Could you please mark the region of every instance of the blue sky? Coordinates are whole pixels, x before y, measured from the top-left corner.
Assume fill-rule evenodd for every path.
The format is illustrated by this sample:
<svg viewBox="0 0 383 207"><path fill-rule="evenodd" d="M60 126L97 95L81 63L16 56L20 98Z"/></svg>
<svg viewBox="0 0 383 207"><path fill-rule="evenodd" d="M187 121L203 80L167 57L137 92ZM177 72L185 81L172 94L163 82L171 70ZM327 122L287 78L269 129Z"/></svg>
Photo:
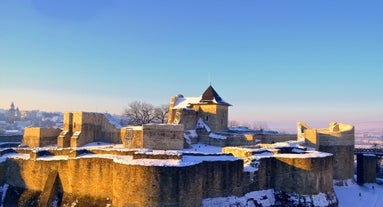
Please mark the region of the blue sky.
<svg viewBox="0 0 383 207"><path fill-rule="evenodd" d="M285 126L294 128L297 121L304 121L310 124L326 127L328 122L336 121L354 124L363 121L383 121L383 66L383 2L367 0L254 0L250 1L204 0L189 1L101 0L1 0L0 5L0 108L8 108L12 100L23 110L37 109L49 111L94 111L120 114L130 101L141 100L157 105L169 102L170 97L180 93L186 96L200 96L209 84L209 80L220 95L234 106L229 110L229 120L266 122L270 128Z"/></svg>

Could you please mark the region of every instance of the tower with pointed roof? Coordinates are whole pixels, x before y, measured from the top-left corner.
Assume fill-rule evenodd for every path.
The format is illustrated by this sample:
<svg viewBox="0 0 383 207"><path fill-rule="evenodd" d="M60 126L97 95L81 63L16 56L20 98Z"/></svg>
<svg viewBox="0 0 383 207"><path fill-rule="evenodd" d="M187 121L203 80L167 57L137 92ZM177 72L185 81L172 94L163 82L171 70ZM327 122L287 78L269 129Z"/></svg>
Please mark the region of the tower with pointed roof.
<svg viewBox="0 0 383 207"><path fill-rule="evenodd" d="M207 129L209 131L218 132L227 130L228 122L228 107L232 105L221 98L214 88L210 85L204 92L201 96L197 97L185 97L182 95L178 95L171 98L168 116L168 124L184 124L186 130L193 130L197 128L197 123L202 123L208 126Z"/></svg>

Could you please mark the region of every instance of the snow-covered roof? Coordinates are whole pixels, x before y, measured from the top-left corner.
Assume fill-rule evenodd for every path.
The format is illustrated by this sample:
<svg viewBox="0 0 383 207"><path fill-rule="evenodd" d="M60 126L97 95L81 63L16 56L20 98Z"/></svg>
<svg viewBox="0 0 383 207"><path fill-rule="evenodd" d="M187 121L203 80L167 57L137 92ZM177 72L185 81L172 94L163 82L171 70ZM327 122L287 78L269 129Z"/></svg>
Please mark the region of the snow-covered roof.
<svg viewBox="0 0 383 207"><path fill-rule="evenodd" d="M201 96L197 97L183 97L182 95L178 95L178 98L175 104L174 105L173 109L178 109L187 108L191 106L191 105L200 104L212 104L210 103L226 105L230 106L232 105L222 99L214 89L212 86L209 86Z"/></svg>
<svg viewBox="0 0 383 207"><path fill-rule="evenodd" d="M173 109L179 109L186 108L191 105L194 104L199 104L201 99L201 95L200 97L179 97L174 105Z"/></svg>

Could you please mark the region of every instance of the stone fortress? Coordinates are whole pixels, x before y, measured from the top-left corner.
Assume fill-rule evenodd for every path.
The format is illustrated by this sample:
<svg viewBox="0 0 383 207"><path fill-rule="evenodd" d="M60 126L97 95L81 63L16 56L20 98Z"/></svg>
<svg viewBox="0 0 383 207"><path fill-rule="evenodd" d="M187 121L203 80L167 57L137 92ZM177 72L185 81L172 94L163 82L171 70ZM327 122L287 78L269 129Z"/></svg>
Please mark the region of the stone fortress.
<svg viewBox="0 0 383 207"><path fill-rule="evenodd" d="M297 135L288 135L239 129L228 128L228 109L231 105L220 97L210 85L201 97L186 97L179 95L172 97L170 102L168 124L148 124L132 127L122 127L115 123L108 114L81 112L64 112L64 129L26 128L21 145L9 143L0 144L0 201L3 206L170 206L338 206L338 201L333 189L333 182L341 185L353 180L354 168L353 152L354 144L354 126L332 122L328 129L312 129L300 121L297 125ZM218 146L223 149L219 152L209 151L208 146ZM204 151L199 149L204 147L208 150Z"/></svg>

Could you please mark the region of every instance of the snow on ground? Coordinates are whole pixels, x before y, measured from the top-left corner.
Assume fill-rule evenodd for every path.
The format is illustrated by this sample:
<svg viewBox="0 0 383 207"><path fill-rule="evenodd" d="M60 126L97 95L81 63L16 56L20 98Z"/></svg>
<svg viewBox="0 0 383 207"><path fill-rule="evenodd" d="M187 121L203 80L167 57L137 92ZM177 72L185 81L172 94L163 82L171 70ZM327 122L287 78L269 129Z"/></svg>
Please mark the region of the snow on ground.
<svg viewBox="0 0 383 207"><path fill-rule="evenodd" d="M275 203L274 192L273 188L268 190L255 191L245 194L244 196L240 197L233 196L225 197L211 198L203 199L202 204L202 206L210 207L239 206L247 206L252 207L257 205L254 203L260 204L265 207L274 205Z"/></svg>
<svg viewBox="0 0 383 207"><path fill-rule="evenodd" d="M19 159L23 159L25 160L30 159L30 155L28 154L23 154L13 153L10 153L6 154L2 156L0 156L0 163L3 162L5 162L7 158Z"/></svg>
<svg viewBox="0 0 383 207"><path fill-rule="evenodd" d="M188 152L194 151L195 152L212 153L221 153L222 151L222 147L213 146L204 144L194 144L193 143L192 148L182 150Z"/></svg>
<svg viewBox="0 0 383 207"><path fill-rule="evenodd" d="M367 184L361 185L350 183L348 186L334 186L334 190L338 198L339 207L381 207L383 206L383 186L376 184Z"/></svg>

